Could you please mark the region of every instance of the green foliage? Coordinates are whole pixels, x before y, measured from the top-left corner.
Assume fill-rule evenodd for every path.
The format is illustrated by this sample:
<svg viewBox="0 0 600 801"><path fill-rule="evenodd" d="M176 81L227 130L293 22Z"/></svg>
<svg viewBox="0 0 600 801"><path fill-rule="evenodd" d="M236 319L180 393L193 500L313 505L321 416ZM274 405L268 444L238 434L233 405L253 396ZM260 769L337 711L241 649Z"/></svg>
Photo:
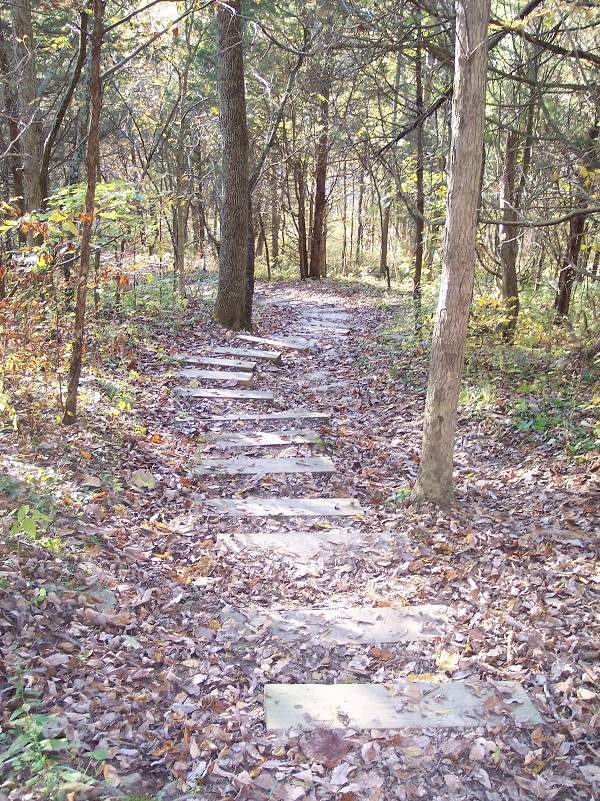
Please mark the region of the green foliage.
<svg viewBox="0 0 600 801"><path fill-rule="evenodd" d="M65 737L52 736L63 731L63 724L57 716L39 713L39 702L34 692L28 689L22 676L16 684L12 701L8 701L10 706L16 703L16 707L9 717L6 731L0 733L0 769L5 781L0 785L1 790L22 789L27 788L38 797L53 799L64 799L69 788L76 786L79 790L90 789L95 781L85 776L85 772L65 764L64 752L74 753L78 748ZM88 767L92 764L90 760L104 759L107 753L98 751L88 754Z"/></svg>
<svg viewBox="0 0 600 801"><path fill-rule="evenodd" d="M51 518L37 509L25 504L16 511L16 518L12 524L10 530L11 536L25 535L33 540L37 540L39 527L43 527L49 523Z"/></svg>
<svg viewBox="0 0 600 801"><path fill-rule="evenodd" d="M5 420L15 432L18 428L18 416L16 411L11 402L10 396L8 392L4 390L3 384L0 383L0 421Z"/></svg>

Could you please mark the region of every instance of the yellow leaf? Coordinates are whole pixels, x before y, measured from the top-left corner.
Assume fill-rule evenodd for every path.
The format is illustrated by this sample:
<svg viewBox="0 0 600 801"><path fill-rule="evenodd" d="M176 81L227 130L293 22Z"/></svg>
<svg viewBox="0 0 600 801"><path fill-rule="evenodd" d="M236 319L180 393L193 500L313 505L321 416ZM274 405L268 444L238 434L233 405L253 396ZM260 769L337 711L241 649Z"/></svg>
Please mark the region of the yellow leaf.
<svg viewBox="0 0 600 801"><path fill-rule="evenodd" d="M460 653L450 653L443 648L436 657L435 662L436 666L446 671L452 671L457 670L460 659Z"/></svg>

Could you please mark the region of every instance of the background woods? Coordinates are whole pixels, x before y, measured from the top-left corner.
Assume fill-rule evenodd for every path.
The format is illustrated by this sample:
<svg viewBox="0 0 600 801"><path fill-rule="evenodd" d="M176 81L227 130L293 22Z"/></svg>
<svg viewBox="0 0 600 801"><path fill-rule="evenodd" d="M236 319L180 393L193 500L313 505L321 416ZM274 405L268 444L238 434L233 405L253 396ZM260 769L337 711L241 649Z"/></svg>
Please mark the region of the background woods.
<svg viewBox="0 0 600 801"><path fill-rule="evenodd" d="M297 0L0 0L0 801L81 801L85 798L155 801L269 797L281 801L410 801L417 798L590 800L600 788L599 574L600 310L600 6L596 0L428 0L384 1ZM266 703L304 686L325 702L332 727L286 734L269 729ZM397 729L385 729L379 718L356 726L343 692L365 691L362 712L383 697ZM292 701L301 729L319 720Z"/></svg>

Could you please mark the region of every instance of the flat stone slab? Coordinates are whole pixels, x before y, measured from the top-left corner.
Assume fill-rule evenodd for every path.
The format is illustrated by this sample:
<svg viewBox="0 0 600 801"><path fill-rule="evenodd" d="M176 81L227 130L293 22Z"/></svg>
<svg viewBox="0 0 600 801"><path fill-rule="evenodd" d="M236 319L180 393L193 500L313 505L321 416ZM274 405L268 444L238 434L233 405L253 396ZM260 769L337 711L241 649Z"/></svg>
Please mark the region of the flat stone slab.
<svg viewBox="0 0 600 801"><path fill-rule="evenodd" d="M317 431L307 430L272 432L234 433L214 434L207 435L206 440L212 444L222 448L253 446L259 447L268 446L276 446L290 444L301 444L324 445Z"/></svg>
<svg viewBox="0 0 600 801"><path fill-rule="evenodd" d="M220 421L224 422L229 421L247 421L251 420L262 421L297 420L308 419L325 421L326 423L329 419L329 415L325 413L311 411L303 409L295 409L286 411L271 413L259 413L237 414L233 413L229 414L212 416L208 419L215 422Z"/></svg>
<svg viewBox="0 0 600 801"><path fill-rule="evenodd" d="M292 556L295 562L300 562L313 566L315 557L325 553L337 553L342 549L360 548L365 534L352 528L333 528L325 530L298 531L281 528L277 530L270 530L268 526L263 526L260 531L253 531L249 528L236 527L230 531L218 532L217 541L225 546L233 552L242 552L246 554L251 548L259 551L280 552Z"/></svg>
<svg viewBox="0 0 600 801"><path fill-rule="evenodd" d="M314 322L322 322L332 324L348 324L350 317L349 313L344 312L332 312L334 311L320 313L311 311L307 311L302 316L303 320Z"/></svg>
<svg viewBox="0 0 600 801"><path fill-rule="evenodd" d="M269 339L247 335L239 335L237 339L244 341L273 347L300 351L301 352L308 351L314 344L314 342L304 339L291 338L273 339Z"/></svg>
<svg viewBox="0 0 600 801"><path fill-rule="evenodd" d="M201 461L194 471L195 475L221 475L242 474L246 475L265 474L285 474L308 473L315 475L333 474L337 471L331 459L324 457L276 458L263 458L237 457L229 459L206 459Z"/></svg>
<svg viewBox="0 0 600 801"><path fill-rule="evenodd" d="M275 611L256 613L245 613L249 622L268 626L271 633L290 639L317 639L338 644L381 644L431 640L442 636L448 623L448 607L441 605L425 605L412 607L392 608L364 608Z"/></svg>
<svg viewBox="0 0 600 801"><path fill-rule="evenodd" d="M236 400L263 401L269 403L274 402L274 394L270 391L246 390L202 388L180 387L175 387L174 391L183 396L197 398L224 400Z"/></svg>
<svg viewBox="0 0 600 801"><path fill-rule="evenodd" d="M311 323L305 320L301 325L301 330L297 332L299 336L307 335L313 337L316 335L333 335L344 336L350 334L350 329L330 326L324 326L318 323Z"/></svg>
<svg viewBox="0 0 600 801"><path fill-rule="evenodd" d="M247 361L236 359L231 359L215 357L210 357L190 356L181 354L173 357L185 363L206 366L213 366L251 372L255 370L257 366L257 361Z"/></svg>
<svg viewBox="0 0 600 801"><path fill-rule="evenodd" d="M235 372L223 370L204 370L196 368L185 368L177 371L176 376L181 377L188 378L192 380L211 381L233 381L249 387L253 384L253 374L248 372Z"/></svg>
<svg viewBox="0 0 600 801"><path fill-rule="evenodd" d="M211 349L212 352L227 355L244 357L250 359L265 360L270 361L276 364L281 364L282 360L282 356L281 352L268 351L230 347L226 346L218 346Z"/></svg>
<svg viewBox="0 0 600 801"><path fill-rule="evenodd" d="M475 727L487 721L510 718L521 724L539 725L543 720L519 683L510 681L489 683L473 681L447 682L398 682L393 684L299 684L293 685L277 684L266 685L264 689L266 725L268 731L286 730L292 727L307 731L321 728L382 729Z"/></svg>
<svg viewBox="0 0 600 801"><path fill-rule="evenodd" d="M357 500L349 498L306 498L298 499L276 498L250 498L218 499L210 499L205 502L211 514L234 516L280 516L284 517L299 516L353 516L362 517L364 511Z"/></svg>

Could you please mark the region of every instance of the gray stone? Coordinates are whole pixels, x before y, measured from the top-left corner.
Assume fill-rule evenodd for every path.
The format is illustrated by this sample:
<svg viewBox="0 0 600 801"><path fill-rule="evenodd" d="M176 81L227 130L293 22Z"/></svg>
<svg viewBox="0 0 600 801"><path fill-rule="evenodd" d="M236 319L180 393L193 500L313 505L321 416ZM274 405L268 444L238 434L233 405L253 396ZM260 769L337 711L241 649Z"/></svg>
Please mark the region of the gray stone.
<svg viewBox="0 0 600 801"><path fill-rule="evenodd" d="M274 339L270 339L248 335L238 335L238 339L247 342L285 349L296 350L302 352L308 351L316 343L305 339L288 338Z"/></svg>
<svg viewBox="0 0 600 801"><path fill-rule="evenodd" d="M282 412L268 413L230 414L210 416L208 419L215 422L238 421L250 421L248 420L263 421L296 420L306 419L319 420L326 422L330 419L327 413L315 412L303 409L294 409Z"/></svg>
<svg viewBox="0 0 600 801"><path fill-rule="evenodd" d="M281 352L266 351L253 349L247 349L224 346L211 348L212 352L227 355L245 357L250 359L265 360L278 364L282 364L282 356Z"/></svg>
<svg viewBox="0 0 600 801"><path fill-rule="evenodd" d="M324 445L318 433L312 430L298 430L300 431L261 432L241 433L209 434L206 438L208 442L222 448L232 448L249 446L253 447L276 446L290 444L301 444Z"/></svg>
<svg viewBox="0 0 600 801"><path fill-rule="evenodd" d="M236 499L211 499L206 501L206 505L211 513L220 515L239 516L279 516L283 517L298 516L351 516L362 517L364 511L357 500L349 498L300 498L296 499L280 498L260 498L248 497Z"/></svg>
<svg viewBox="0 0 600 801"><path fill-rule="evenodd" d="M321 457L279 458L262 458L238 457L229 459L206 459L201 461L194 471L196 475L221 475L242 474L246 475L263 474L284 474L309 473L315 475L331 474L336 472L335 466L329 458Z"/></svg>
<svg viewBox="0 0 600 801"><path fill-rule="evenodd" d="M274 530L265 527L258 531L242 528L218 533L217 541L233 552L241 552L245 554L251 549L271 552L276 551L292 556L295 562L299 561L313 566L316 556L333 552L337 553L342 549L362 548L363 534L352 528L337 528L303 531L289 530L285 528Z"/></svg>
<svg viewBox="0 0 600 801"><path fill-rule="evenodd" d="M255 370L257 366L257 361L247 361L236 359L231 359L215 357L203 357L197 356L177 355L175 358L182 362L191 364L229 368L233 370L239 370L251 372Z"/></svg>
<svg viewBox="0 0 600 801"><path fill-rule="evenodd" d="M389 607L372 608L322 609L317 610L305 609L286 611L269 611L265 613L245 613L250 622L268 625L271 633L293 639L310 637L339 644L379 644L431 640L443 635L444 629L448 622L448 608L441 605L423 605L421 606L393 608Z"/></svg>
<svg viewBox="0 0 600 801"><path fill-rule="evenodd" d="M253 380L253 374L250 372L237 372L205 370L194 368L185 368L176 372L176 376L186 378L191 380L212 381L233 381L248 387L252 386Z"/></svg>
<svg viewBox="0 0 600 801"><path fill-rule="evenodd" d="M173 391L183 396L196 398L222 400L263 401L269 403L274 402L274 393L269 391L224 389L179 387L174 387Z"/></svg>
<svg viewBox="0 0 600 801"><path fill-rule="evenodd" d="M504 718L512 719L521 724L537 725L544 722L519 683L506 681L492 683L474 681L418 682L399 681L393 684L325 684L265 685L265 710L267 731L284 730L292 727L307 731L322 727L329 728L376 729L476 727L487 721L491 722Z"/></svg>

